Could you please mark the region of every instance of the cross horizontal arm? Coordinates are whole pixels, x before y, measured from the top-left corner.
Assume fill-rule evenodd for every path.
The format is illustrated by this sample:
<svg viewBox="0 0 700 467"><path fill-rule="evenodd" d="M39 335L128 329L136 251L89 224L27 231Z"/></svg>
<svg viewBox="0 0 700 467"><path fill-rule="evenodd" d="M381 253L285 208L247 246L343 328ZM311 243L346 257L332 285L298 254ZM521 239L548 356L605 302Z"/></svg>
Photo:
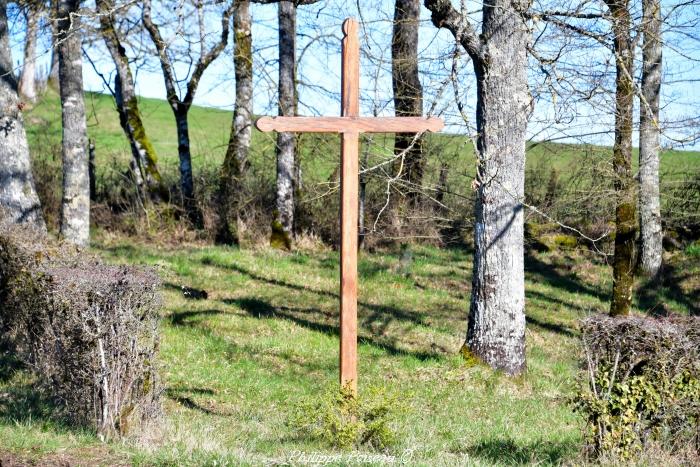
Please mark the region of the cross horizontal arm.
<svg viewBox="0 0 700 467"><path fill-rule="evenodd" d="M436 132L442 129L444 125L442 119L433 117L429 118L417 117L261 117L256 122L256 126L260 131L297 132L338 133L416 133L426 131Z"/></svg>

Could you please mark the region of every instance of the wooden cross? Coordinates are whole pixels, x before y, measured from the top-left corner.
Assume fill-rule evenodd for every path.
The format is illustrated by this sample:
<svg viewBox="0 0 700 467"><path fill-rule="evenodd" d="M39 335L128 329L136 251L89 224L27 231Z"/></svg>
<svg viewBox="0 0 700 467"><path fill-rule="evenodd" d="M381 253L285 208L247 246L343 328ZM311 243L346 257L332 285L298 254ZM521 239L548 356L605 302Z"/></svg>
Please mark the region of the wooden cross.
<svg viewBox="0 0 700 467"><path fill-rule="evenodd" d="M393 132L412 133L427 131L439 131L444 125L442 120L438 118L406 117L359 117L359 60L358 23L350 17L343 22L342 59L342 70L341 117L263 117L257 120L256 126L260 131L337 133L341 135L341 198L340 323L340 385L349 385L353 392L357 392L357 269L359 193L359 133L389 133Z"/></svg>

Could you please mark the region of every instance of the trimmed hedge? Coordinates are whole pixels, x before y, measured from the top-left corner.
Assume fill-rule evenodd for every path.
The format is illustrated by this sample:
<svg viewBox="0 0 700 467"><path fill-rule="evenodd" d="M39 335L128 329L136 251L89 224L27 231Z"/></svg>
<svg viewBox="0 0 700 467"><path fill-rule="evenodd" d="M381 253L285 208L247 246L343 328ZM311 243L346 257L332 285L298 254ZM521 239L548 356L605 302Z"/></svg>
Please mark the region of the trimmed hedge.
<svg viewBox="0 0 700 467"><path fill-rule="evenodd" d="M125 435L134 426L160 415L160 390L156 366L158 347L158 324L161 301L159 293L160 280L153 271L134 267L107 265L73 248L50 241L47 237L25 230L4 228L0 233L0 329L19 357L35 372L42 387L56 403L57 415L73 423L94 428L103 439Z"/></svg>
<svg viewBox="0 0 700 467"><path fill-rule="evenodd" d="M694 451L694 455L700 452L700 318L690 317L658 318L638 317L612 318L605 316L592 316L582 322L582 333L587 383L585 389L575 397L575 407L587 418L587 443L594 456L612 456L627 459L634 458L645 450L659 447L667 452Z"/></svg>

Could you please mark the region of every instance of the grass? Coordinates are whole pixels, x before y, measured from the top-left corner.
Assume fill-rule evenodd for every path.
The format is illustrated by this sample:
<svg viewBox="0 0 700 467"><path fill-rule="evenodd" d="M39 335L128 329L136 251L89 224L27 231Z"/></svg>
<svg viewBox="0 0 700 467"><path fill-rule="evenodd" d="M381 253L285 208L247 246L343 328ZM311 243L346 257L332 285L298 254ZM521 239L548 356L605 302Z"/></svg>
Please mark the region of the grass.
<svg viewBox="0 0 700 467"><path fill-rule="evenodd" d="M290 253L197 245L148 244L98 230L94 232L94 250L112 262L156 266L164 280L161 360L166 419L139 439L101 444L92 433L62 425L50 417L50 406L35 392L30 374L7 354L0 354L0 463L79 463L113 465L255 465L293 460L294 452L339 454L304 436L286 422L300 402L323 394L337 382L338 322L338 253L331 251L297 251ZM395 426L400 442L386 453L420 465L488 465L581 463L582 423L567 402L575 390L578 370L577 321L586 314L607 311L611 280L609 267L581 252L529 253L526 259L527 335L528 373L514 380L484 367L465 363L457 353L464 339L471 280L471 256L466 250L416 247L408 276L399 262L399 250L360 255L360 391L378 384L400 394L408 409ZM666 281L639 281L635 306L644 313L700 313L700 267L694 247L667 258ZM125 170L129 155L110 97L88 93L89 134L97 141L97 171ZM219 168L222 160L231 120L230 112L192 107L191 130L195 173ZM60 115L58 97L51 91L25 115L33 157L60 157ZM146 127L161 158L161 170L177 179L177 148L172 115L164 100L140 99ZM428 178L435 175L438 158L450 162L453 181L471 178L475 166L469 146L454 135L433 135L432 141L439 157L429 160ZM337 164L337 139L305 135L302 150L307 180L327 180ZM587 148L554 144L530 144L528 167L556 167L565 172ZM273 175L274 151L271 136L254 133L253 168ZM700 166L700 153L664 153L661 169L671 172L688 165ZM380 135L373 140L376 160L387 154L391 140ZM207 300L186 299L180 286L207 290ZM588 148L604 154L608 148ZM469 182L458 185L469 191ZM335 463L349 463L348 456Z"/></svg>
<svg viewBox="0 0 700 467"><path fill-rule="evenodd" d="M85 94L89 136L96 142L96 163L98 176L112 170L125 171L130 157L129 147L120 127L113 98L108 95L90 92ZM204 171L217 170L222 164L229 136L232 115L230 111L192 106L189 119L193 168L195 178ZM428 136L430 142L426 176L428 183L437 183L440 162L447 162L451 168L448 178L450 186L468 189L476 167L471 143L461 135L438 134ZM178 180L177 139L173 114L166 101L152 98L139 98L145 127L159 157L161 171L173 180ZM60 100L56 92L49 89L38 103L24 111L31 152L34 157L60 157ZM597 146L530 142L527 147L527 168L545 170L556 169L565 176L574 173L583 156L611 159L611 148ZM306 134L299 137L303 172L308 182L326 182L339 163L339 139L331 135ZM275 155L273 135L254 131L250 160L253 170L270 176L274 174ZM700 152L671 150L662 152L660 169L663 177L673 178L682 172L700 170ZM380 134L364 141L371 146L369 165L375 165L391 155L393 142L392 136ZM633 166L638 163L634 155Z"/></svg>
<svg viewBox="0 0 700 467"><path fill-rule="evenodd" d="M3 362L0 378L0 450L23 459L48 459L60 452L76 461L106 458L111 462L150 465L258 464L286 458L296 452L335 454L316 441L302 438L286 422L302 400L321 395L337 381L337 287L338 255L331 251L282 253L270 250L248 251L224 247L148 245L98 231L95 250L112 262L149 265L157 267L165 281L161 357L166 413L164 424L151 430L146 443L100 444L92 435L52 422L42 402L33 395L28 374L9 360ZM412 461L424 465L474 464L478 465L575 462L580 459L582 424L567 402L577 386L577 320L589 313L606 310L610 284L609 269L576 253L528 254L526 270L528 374L513 380L482 366L467 365L457 354L464 337L472 260L466 251L417 246L409 276L399 272L399 251L362 255L360 263L360 390L379 385L400 394L408 409L395 426L400 443L386 454L400 456L410 451ZM687 302L669 300L666 306L676 312L688 312L693 299L697 304L700 272L692 259L680 254L669 260L682 273L672 282L688 289ZM208 291L207 300L186 299L179 289L182 285Z"/></svg>

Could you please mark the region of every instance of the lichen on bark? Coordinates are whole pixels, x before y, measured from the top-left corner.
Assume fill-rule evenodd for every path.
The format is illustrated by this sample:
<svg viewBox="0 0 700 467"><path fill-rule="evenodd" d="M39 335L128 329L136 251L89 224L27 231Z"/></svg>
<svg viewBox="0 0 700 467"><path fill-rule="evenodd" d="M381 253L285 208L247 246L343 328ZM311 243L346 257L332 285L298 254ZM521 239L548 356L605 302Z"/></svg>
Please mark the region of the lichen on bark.
<svg viewBox="0 0 700 467"><path fill-rule="evenodd" d="M610 311L611 316L629 315L632 301L632 290L636 266L637 204L637 189L631 168L634 91L633 75L634 55L630 16L628 0L605 0L612 15L612 26L614 33L614 46L616 66L616 86L615 141L613 149L613 167L615 174L614 186L616 194L615 222L616 228L613 264L613 288Z"/></svg>
<svg viewBox="0 0 700 467"><path fill-rule="evenodd" d="M243 187L243 180L248 162L248 155L251 141L252 129L252 84L253 72L252 41L250 7L250 1L236 1L234 16L234 63L236 83L236 99L229 140L221 174L221 178L219 186L221 210L217 235L217 241L226 244L239 244L239 232L241 194Z"/></svg>
<svg viewBox="0 0 700 467"><path fill-rule="evenodd" d="M0 212L0 219L11 224L29 224L41 231L46 230L39 200L35 188L28 145L17 91L17 84L12 71L12 62L7 15L7 0L0 0Z"/></svg>
<svg viewBox="0 0 700 467"><path fill-rule="evenodd" d="M168 193L162 182L161 175L158 168L158 158L154 147L147 135L140 113L132 74L129 65L129 60L114 22L113 16L116 9L114 0L98 0L97 5L99 10L100 32L115 65L117 70L117 75L115 79L115 98L122 128L131 145L133 162L139 172L139 176L146 183L146 187L152 199L157 200L167 199Z"/></svg>
<svg viewBox="0 0 700 467"><path fill-rule="evenodd" d="M59 0L57 14L59 70L59 85L62 113L62 141L63 187L61 210L61 236L72 243L84 246L89 243L90 212L88 154L87 147L87 129L84 103L82 69L82 51L81 46L82 36L80 15L78 13L80 6L80 0Z"/></svg>

